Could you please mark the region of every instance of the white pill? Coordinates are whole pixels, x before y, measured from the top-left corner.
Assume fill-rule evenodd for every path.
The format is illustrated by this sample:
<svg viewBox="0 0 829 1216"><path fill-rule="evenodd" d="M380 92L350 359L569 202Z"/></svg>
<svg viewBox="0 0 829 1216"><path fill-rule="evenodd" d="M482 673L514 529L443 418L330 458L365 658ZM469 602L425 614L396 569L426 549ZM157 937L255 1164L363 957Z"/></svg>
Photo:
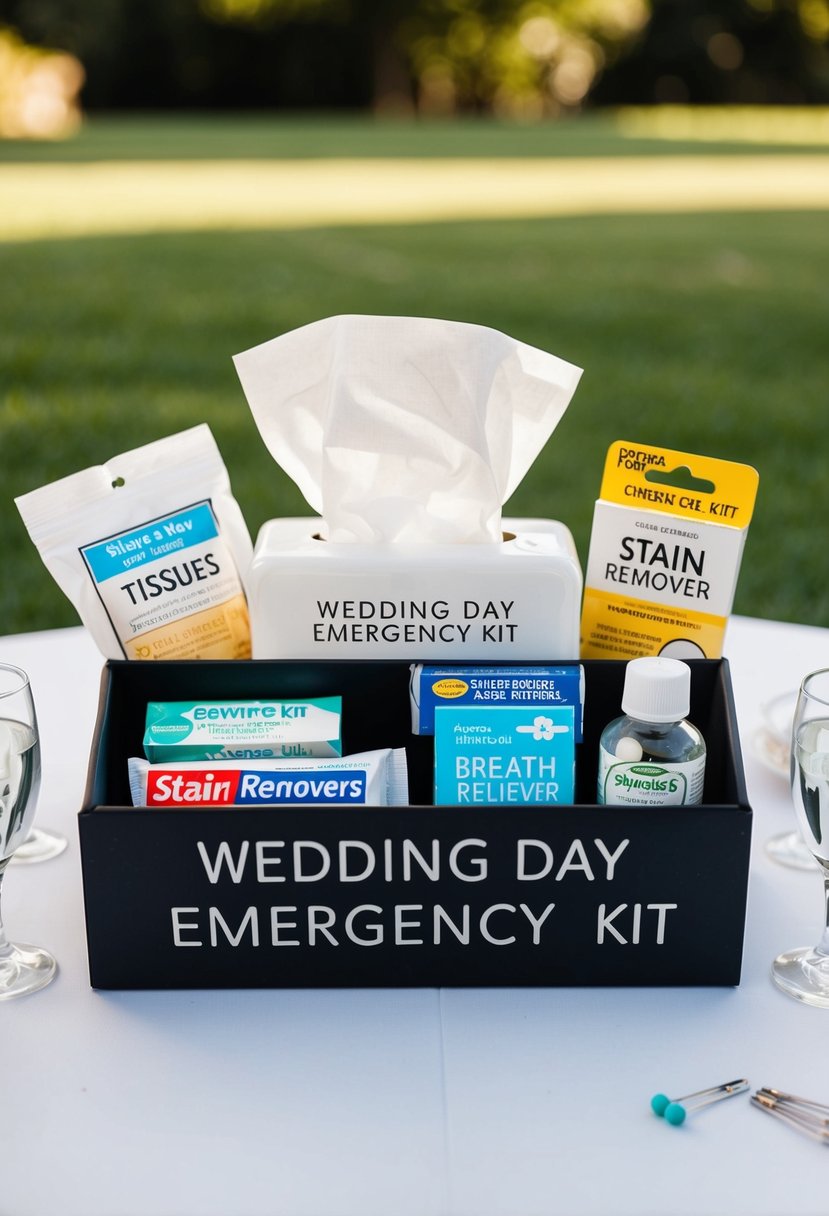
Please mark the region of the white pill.
<svg viewBox="0 0 829 1216"><path fill-rule="evenodd" d="M631 737L623 737L616 743L615 754L618 759L629 762L635 762L640 760L643 755L643 751L642 747L638 741Z"/></svg>

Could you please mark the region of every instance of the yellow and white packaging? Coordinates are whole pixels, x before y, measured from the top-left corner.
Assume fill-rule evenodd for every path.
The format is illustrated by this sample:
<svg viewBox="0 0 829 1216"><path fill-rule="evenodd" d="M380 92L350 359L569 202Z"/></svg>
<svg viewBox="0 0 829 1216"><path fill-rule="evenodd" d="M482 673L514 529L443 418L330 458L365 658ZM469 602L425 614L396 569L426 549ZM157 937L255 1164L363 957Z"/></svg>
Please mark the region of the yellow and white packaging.
<svg viewBox="0 0 829 1216"><path fill-rule="evenodd" d="M209 427L203 424L148 444L19 497L15 501L29 533L48 569L78 612L105 658L139 659L249 658L251 651L249 618L242 577L250 562L252 544L241 512L231 492L228 475Z"/></svg>
<svg viewBox="0 0 829 1216"><path fill-rule="evenodd" d="M290 332L234 357L234 362L254 418L270 454L300 488L315 516L268 521L259 533L249 578L254 658L400 658L474 661L498 658L572 660L577 651L582 572L570 532L560 521L501 519L501 506L520 482L566 410L582 370L489 328L429 318L345 316L328 318Z"/></svg>
<svg viewBox="0 0 829 1216"><path fill-rule="evenodd" d="M632 658L648 654L684 658L720 658L727 621L731 610L748 526L753 512L759 478L756 470L748 465L619 440L608 450L599 498L595 506L582 607L581 654L583 658Z"/></svg>

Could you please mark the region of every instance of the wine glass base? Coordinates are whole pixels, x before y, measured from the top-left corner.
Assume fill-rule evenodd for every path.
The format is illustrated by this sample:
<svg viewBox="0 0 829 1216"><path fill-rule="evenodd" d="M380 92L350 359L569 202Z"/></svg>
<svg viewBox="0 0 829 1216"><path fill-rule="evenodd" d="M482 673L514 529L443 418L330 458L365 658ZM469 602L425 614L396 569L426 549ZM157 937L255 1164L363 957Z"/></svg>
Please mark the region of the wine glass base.
<svg viewBox="0 0 829 1216"><path fill-rule="evenodd" d="M784 992L795 999L812 1006L829 1008L829 959L826 955L816 953L813 948L805 947L786 952L778 956L772 964L772 980Z"/></svg>
<svg viewBox="0 0 829 1216"><path fill-rule="evenodd" d="M12 858L12 864L32 864L51 859L58 856L67 848L68 842L65 837L53 832L37 828L33 828L24 842L17 848Z"/></svg>
<svg viewBox="0 0 829 1216"><path fill-rule="evenodd" d="M820 868L813 855L809 850L799 831L791 831L771 838L765 843L765 851L770 858L779 864L792 868L804 870L816 870Z"/></svg>
<svg viewBox="0 0 829 1216"><path fill-rule="evenodd" d="M43 949L23 943L8 945L0 955L0 1000L21 996L35 992L44 987L54 978L57 972L57 964L53 956Z"/></svg>

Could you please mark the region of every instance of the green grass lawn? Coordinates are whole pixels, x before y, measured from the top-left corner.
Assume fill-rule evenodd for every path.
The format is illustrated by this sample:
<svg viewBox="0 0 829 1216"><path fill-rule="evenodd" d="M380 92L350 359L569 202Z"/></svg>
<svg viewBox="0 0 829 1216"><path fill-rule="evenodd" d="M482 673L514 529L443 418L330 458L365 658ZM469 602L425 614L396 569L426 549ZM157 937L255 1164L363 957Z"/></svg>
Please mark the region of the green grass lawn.
<svg viewBox="0 0 829 1216"><path fill-rule="evenodd" d="M436 119L411 122L361 116L302 115L288 118L263 114L231 115L97 116L87 121L75 138L58 142L0 141L0 162L75 162L147 159L176 160L405 156L416 158L479 157L620 156L670 153L728 155L738 151L800 152L829 147L829 114L826 109L684 111L677 107L650 121L643 111L602 112L537 125L487 119Z"/></svg>
<svg viewBox="0 0 829 1216"><path fill-rule="evenodd" d="M829 512L829 342L829 218L825 212L594 217L398 225L270 232L198 232L0 243L0 445L5 473L0 511L8 561L0 595L4 633L75 623L76 616L43 568L13 506L13 496L150 440L205 420L213 428L252 535L267 517L307 512L297 489L271 461L257 434L231 363L232 354L298 325L341 311L439 316L491 325L585 367L583 382L557 432L508 506L509 513L559 517L572 528L583 564L606 446L619 437L754 463L760 473L760 497L744 555L735 609L745 614L829 625L825 531ZM229 123L158 126L142 122L90 128L86 155L145 158L165 143L170 155L228 155ZM0 159L84 159L83 142L44 148L0 145ZM248 135L292 155L314 126L282 124L280 140L263 125ZM607 124L584 127L583 155L629 150ZM505 133L480 126L480 155L506 155L493 149ZM513 154L531 155L527 142L544 134L521 128ZM577 155L576 124L549 137L572 141L565 154ZM322 151L334 123L319 127Z"/></svg>

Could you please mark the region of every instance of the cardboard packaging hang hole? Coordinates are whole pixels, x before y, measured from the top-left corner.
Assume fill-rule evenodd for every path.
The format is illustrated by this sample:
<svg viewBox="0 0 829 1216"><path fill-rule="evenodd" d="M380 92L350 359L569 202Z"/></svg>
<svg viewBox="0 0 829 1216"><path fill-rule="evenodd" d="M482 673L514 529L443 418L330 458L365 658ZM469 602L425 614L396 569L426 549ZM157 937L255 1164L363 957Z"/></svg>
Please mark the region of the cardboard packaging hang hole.
<svg viewBox="0 0 829 1216"><path fill-rule="evenodd" d="M287 518L268 521L259 533L248 581L254 659L308 659L313 658L463 660L535 659L541 654L557 661L577 657L582 574L572 537L563 523L539 519L503 519L503 543L467 545L338 543L321 539L319 519Z"/></svg>

